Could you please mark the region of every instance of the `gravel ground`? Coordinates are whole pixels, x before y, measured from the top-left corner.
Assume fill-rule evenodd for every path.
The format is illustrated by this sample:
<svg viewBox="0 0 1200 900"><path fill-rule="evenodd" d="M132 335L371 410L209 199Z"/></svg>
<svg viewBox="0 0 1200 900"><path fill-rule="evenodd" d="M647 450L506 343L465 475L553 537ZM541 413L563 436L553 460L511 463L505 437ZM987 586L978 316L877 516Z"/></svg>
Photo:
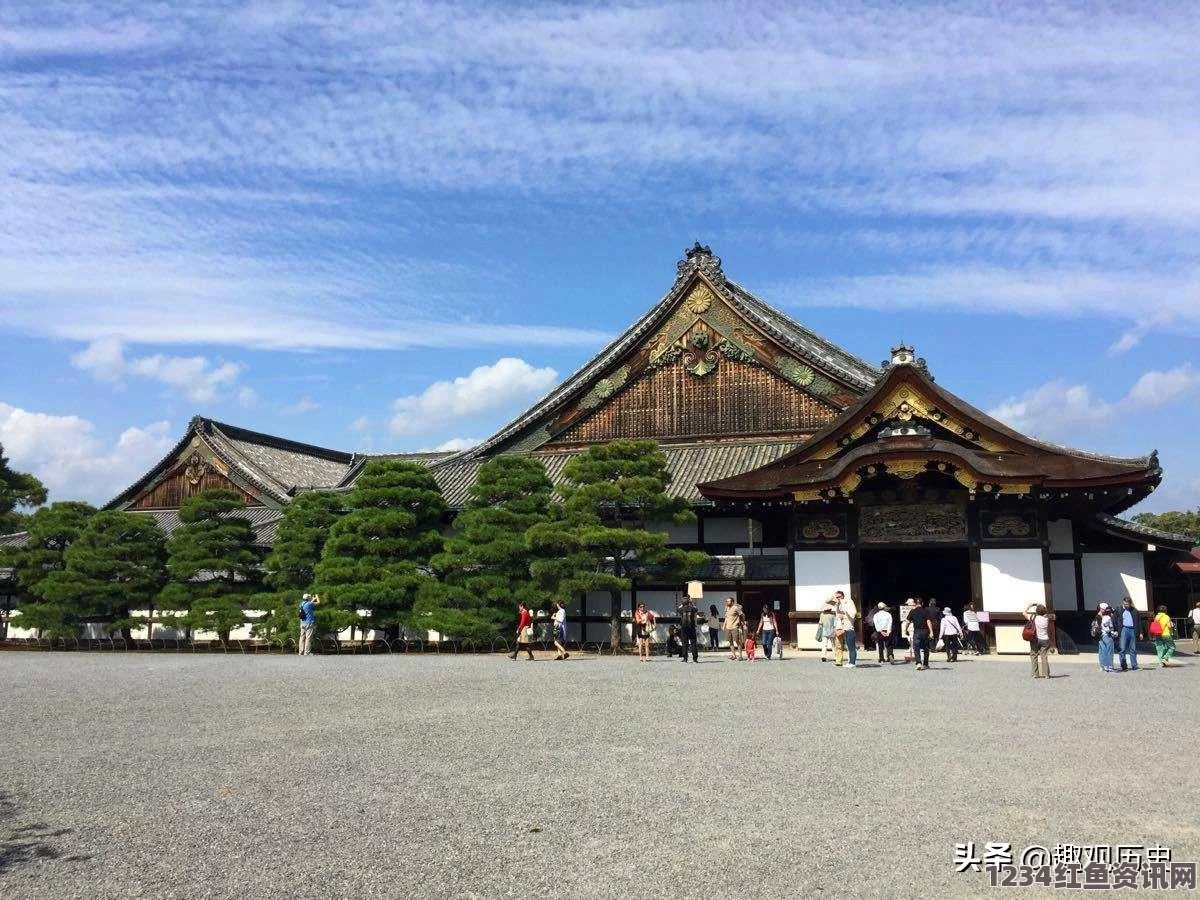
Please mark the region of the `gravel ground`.
<svg viewBox="0 0 1200 900"><path fill-rule="evenodd" d="M1072 844L1160 843L1174 848L1176 860L1200 860L1196 744L1200 664L1107 677L1090 664L1051 660L1056 678L1034 682L1021 660L970 660L918 674L907 666L842 670L808 657L740 665L711 654L696 667L666 660L580 658L513 662L503 657L320 657L3 653L0 672L9 697L3 712L5 778L0 793L0 896L43 896L593 896L978 895L988 891L983 875L954 875L951 860L955 841ZM1135 786L1120 773L1137 770L1148 784L1169 777L1172 791Z"/></svg>

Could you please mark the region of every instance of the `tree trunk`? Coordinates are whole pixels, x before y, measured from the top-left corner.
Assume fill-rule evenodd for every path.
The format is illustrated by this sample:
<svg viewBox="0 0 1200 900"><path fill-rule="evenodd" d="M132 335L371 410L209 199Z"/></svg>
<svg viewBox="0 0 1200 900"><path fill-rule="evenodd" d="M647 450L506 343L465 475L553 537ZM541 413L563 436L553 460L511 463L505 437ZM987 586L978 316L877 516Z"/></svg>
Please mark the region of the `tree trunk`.
<svg viewBox="0 0 1200 900"><path fill-rule="evenodd" d="M621 622L620 618L622 601L621 592L617 590L610 591L611 601L610 636L610 646L614 653L620 651L621 637Z"/></svg>

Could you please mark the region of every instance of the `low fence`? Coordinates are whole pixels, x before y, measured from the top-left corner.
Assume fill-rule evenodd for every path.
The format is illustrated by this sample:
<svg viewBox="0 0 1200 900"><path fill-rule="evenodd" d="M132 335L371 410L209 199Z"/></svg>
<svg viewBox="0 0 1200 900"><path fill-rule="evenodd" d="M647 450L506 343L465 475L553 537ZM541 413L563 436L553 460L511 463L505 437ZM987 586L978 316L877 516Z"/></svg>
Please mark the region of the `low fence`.
<svg viewBox="0 0 1200 900"><path fill-rule="evenodd" d="M214 653L237 654L295 654L298 648L295 639L256 640L200 641L181 639L126 639L119 637L94 639L69 637L65 638L12 638L0 640L0 650L15 651L57 651ZM312 652L328 655L444 654L488 654L511 653L518 648L512 641L499 638L491 641L459 640L427 641L400 638L395 640L343 641L326 638L313 641ZM590 642L583 644L567 644L572 651L603 655L632 652L632 647L623 647L617 652L607 643ZM529 645L534 650L547 651L555 648L551 640L538 640ZM655 645L655 652L665 652L665 645Z"/></svg>

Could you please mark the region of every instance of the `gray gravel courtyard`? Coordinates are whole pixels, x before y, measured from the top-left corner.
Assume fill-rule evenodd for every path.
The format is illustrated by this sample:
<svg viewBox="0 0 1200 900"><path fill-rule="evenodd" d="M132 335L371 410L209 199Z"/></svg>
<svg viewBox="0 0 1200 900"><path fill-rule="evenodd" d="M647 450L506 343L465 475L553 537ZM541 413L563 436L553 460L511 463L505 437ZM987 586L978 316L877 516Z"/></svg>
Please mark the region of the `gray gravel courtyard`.
<svg viewBox="0 0 1200 900"><path fill-rule="evenodd" d="M920 674L905 666L840 670L809 657L741 665L711 654L699 665L574 656L566 662L461 656L314 657L0 653L7 698L3 715L5 776L0 799L0 896L531 895L731 896L968 895L988 892L984 876L953 874L954 842L1165 844L1182 860L1200 860L1200 782L1195 775L1200 665L1106 677L1092 663L1052 660L1055 679L1033 682L1023 661L968 660Z"/></svg>

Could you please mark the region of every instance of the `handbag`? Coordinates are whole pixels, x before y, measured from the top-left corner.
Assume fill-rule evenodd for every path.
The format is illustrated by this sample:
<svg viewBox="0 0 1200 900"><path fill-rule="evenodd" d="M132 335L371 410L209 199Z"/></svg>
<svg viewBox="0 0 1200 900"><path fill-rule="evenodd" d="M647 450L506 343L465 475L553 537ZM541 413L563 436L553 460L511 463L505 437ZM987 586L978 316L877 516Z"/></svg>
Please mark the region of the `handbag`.
<svg viewBox="0 0 1200 900"><path fill-rule="evenodd" d="M945 648L945 643L943 639L939 638L935 646L934 651L943 651Z"/></svg>
<svg viewBox="0 0 1200 900"><path fill-rule="evenodd" d="M1023 640L1030 643L1034 642L1037 638L1036 626L1031 619L1023 628L1021 634Z"/></svg>
<svg viewBox="0 0 1200 900"><path fill-rule="evenodd" d="M1148 632L1151 637L1161 637L1163 633L1163 627L1161 623L1158 619L1154 619L1149 623Z"/></svg>
<svg viewBox="0 0 1200 900"><path fill-rule="evenodd" d="M532 642L534 638L534 629L532 625L527 625L522 629L521 636L524 641L528 642Z"/></svg>
<svg viewBox="0 0 1200 900"><path fill-rule="evenodd" d="M824 629L822 624L818 624L816 630L816 634L815 638L817 643L821 643L825 639Z"/></svg>

